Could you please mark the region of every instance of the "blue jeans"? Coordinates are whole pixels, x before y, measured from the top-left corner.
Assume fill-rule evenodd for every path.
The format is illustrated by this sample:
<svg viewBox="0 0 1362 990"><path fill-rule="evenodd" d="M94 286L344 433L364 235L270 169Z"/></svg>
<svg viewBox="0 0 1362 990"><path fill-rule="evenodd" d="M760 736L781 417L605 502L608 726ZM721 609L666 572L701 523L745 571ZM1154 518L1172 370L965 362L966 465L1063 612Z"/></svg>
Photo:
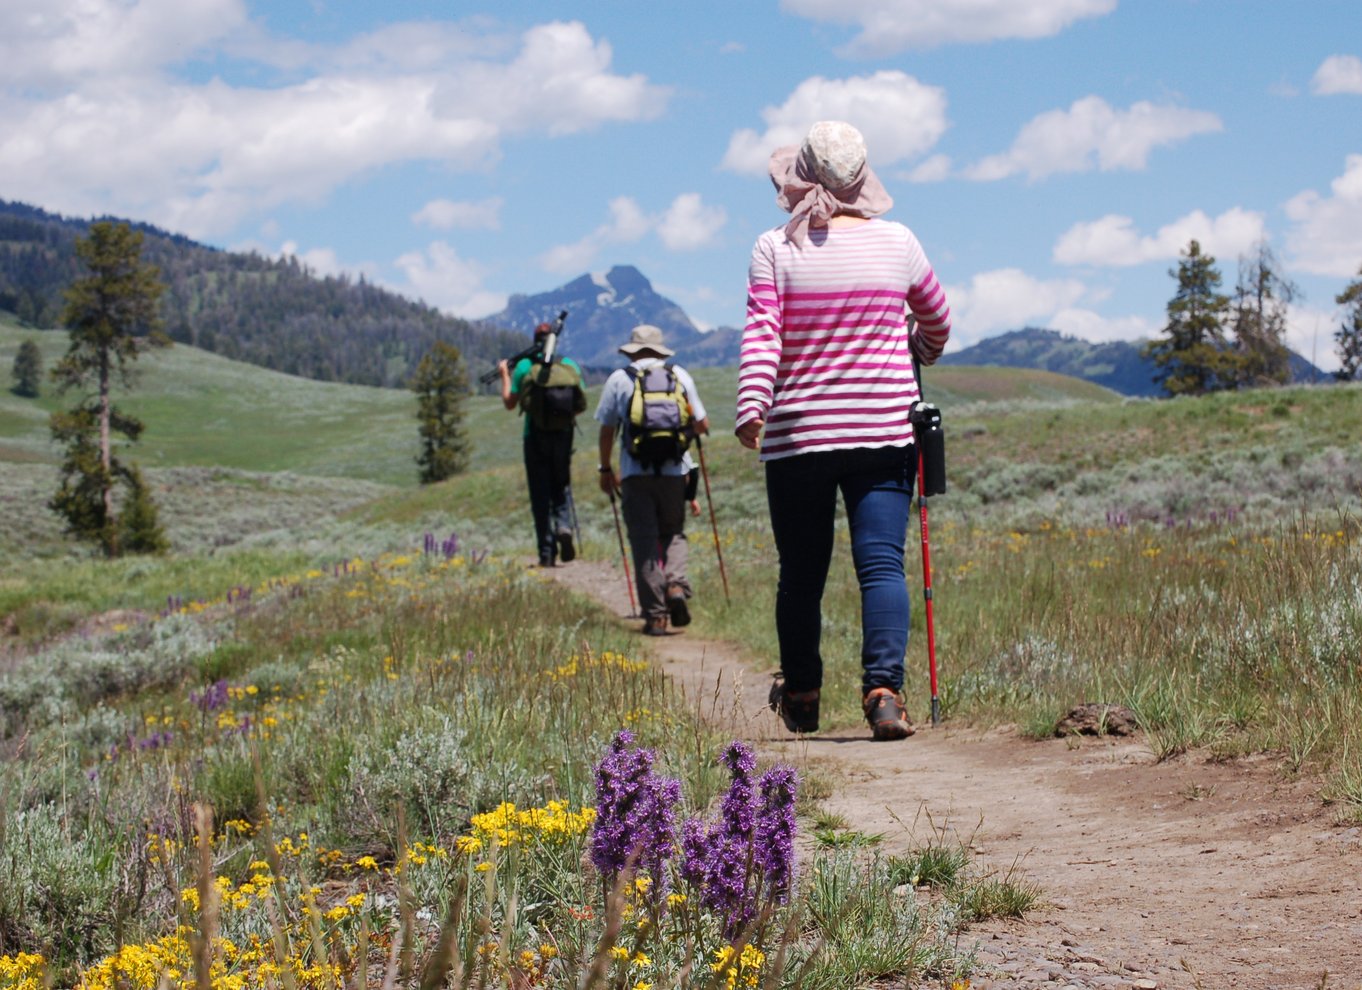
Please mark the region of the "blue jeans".
<svg viewBox="0 0 1362 990"><path fill-rule="evenodd" d="M891 448L866 448L803 454L766 462L768 502L779 563L776 615L781 667L788 690L796 692L822 688L823 663L820 651L822 600L833 549L837 494L843 495L850 526L853 560L861 594L863 693L877 687L902 688L909 627L909 598L904 569L905 544L916 466L915 446Z"/></svg>

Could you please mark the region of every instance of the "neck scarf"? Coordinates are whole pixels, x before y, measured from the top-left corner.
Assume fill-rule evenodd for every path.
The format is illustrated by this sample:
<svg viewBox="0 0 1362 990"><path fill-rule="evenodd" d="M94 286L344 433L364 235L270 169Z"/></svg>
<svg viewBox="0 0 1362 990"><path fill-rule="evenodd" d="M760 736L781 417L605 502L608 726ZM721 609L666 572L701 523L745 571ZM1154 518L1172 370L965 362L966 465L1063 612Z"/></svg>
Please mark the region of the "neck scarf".
<svg viewBox="0 0 1362 990"><path fill-rule="evenodd" d="M868 164L863 162L850 183L841 189L831 190L819 181L810 148L790 145L778 148L770 156L769 175L777 191L776 203L793 216L785 227L786 236L797 246L803 246L809 227L825 227L832 216L840 213L870 218L885 213L894 202Z"/></svg>

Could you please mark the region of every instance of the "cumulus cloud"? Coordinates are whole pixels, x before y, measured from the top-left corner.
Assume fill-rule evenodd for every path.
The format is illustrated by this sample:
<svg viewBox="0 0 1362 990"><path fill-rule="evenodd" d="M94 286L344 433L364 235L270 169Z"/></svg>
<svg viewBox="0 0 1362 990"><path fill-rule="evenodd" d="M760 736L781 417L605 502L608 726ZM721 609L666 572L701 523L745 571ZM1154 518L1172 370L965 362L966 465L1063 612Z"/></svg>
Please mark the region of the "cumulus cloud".
<svg viewBox="0 0 1362 990"><path fill-rule="evenodd" d="M1029 324L1049 326L1055 314L1072 307L1086 296L1083 282L1075 279L1040 280L1013 267L975 274L968 286L948 286L946 290L953 317L952 348L966 347L996 332L1019 329Z"/></svg>
<svg viewBox="0 0 1362 990"><path fill-rule="evenodd" d="M1362 58L1351 55L1333 55L1326 58L1316 70L1311 83L1312 92L1318 95L1349 94L1362 95Z"/></svg>
<svg viewBox="0 0 1362 990"><path fill-rule="evenodd" d="M766 175L770 153L779 146L801 143L813 123L829 119L844 120L856 126L864 135L871 165L878 168L916 157L933 148L948 127L945 90L928 85L898 70L883 70L868 76L840 79L810 78L801 83L780 106L768 107L760 112L767 128L762 132L745 128L733 134L720 167L740 173Z"/></svg>
<svg viewBox="0 0 1362 990"><path fill-rule="evenodd" d="M1214 113L1169 106L1158 106L1142 100L1124 111L1112 107L1100 97L1090 95L1073 103L1067 110L1054 110L1039 115L1023 126L1009 151L983 159L964 172L969 178L988 182L1024 172L1033 181L1054 173L1143 169L1151 152L1158 147L1175 143L1194 135L1222 131L1224 125Z"/></svg>
<svg viewBox="0 0 1362 990"><path fill-rule="evenodd" d="M239 0L195 0L166 11L169 0L58 0L51 15L33 0L0 6L0 74L30 69L36 74L0 104L0 173L6 176L6 193L65 212L130 212L195 237L208 237L228 231L245 217L287 202L321 200L352 179L401 162L430 161L458 170L485 168L497 159L503 139L518 134L566 134L617 122L651 119L664 109L670 91L639 76L611 73L611 49L575 21L536 25L519 36L509 51L501 41L481 51L460 32L426 31L426 46L410 64L381 55L396 46L374 42L365 70L343 71L333 66L359 57L332 50L329 68L288 73L288 83L245 87L215 79L201 84L177 81L161 69L204 47L206 57L259 39L259 29L245 25ZM111 44L86 53L90 29L76 12L90 8ZM310 65L329 59L310 51L303 60Z"/></svg>
<svg viewBox="0 0 1362 990"><path fill-rule="evenodd" d="M1125 267L1177 258L1194 238L1199 242L1204 252L1218 257L1233 258L1246 253L1266 235L1263 214L1235 207L1212 219L1199 209L1162 227L1153 235L1143 236L1136 230L1131 217L1111 214L1094 221L1077 223L1061 236L1053 249L1053 259L1060 264L1106 267Z"/></svg>
<svg viewBox="0 0 1362 990"><path fill-rule="evenodd" d="M720 206L705 206L699 193L686 193L677 197L658 221L656 227L658 236L669 249L679 251L695 250L711 244L717 232L727 223L727 212Z"/></svg>
<svg viewBox="0 0 1362 990"><path fill-rule="evenodd" d="M552 247L540 257L539 264L547 271L558 274L575 273L588 268L597 254L608 245L635 242L654 232L667 248L677 251L694 250L708 245L727 222L727 213L720 207L708 207L697 192L678 195L664 212L656 216L648 215L632 197L618 197L610 202L608 220L576 242Z"/></svg>
<svg viewBox="0 0 1362 990"><path fill-rule="evenodd" d="M1045 324L1048 328L1095 343L1104 343L1116 341L1128 341L1153 338L1161 332L1162 327L1141 316L1106 317L1090 309L1067 307L1056 312Z"/></svg>
<svg viewBox="0 0 1362 990"><path fill-rule="evenodd" d="M951 43L978 43L1010 38L1029 39L1053 36L1078 20L1105 15L1116 9L1117 0L969 0L782 0L782 9L816 21L858 26L859 33L841 52L855 56L885 56L911 49L923 49Z"/></svg>
<svg viewBox="0 0 1362 990"><path fill-rule="evenodd" d="M243 0L8 0L0 6L0 80L19 83L31 90L49 90L93 78L145 76L168 64L180 63L197 52L247 28L247 12Z"/></svg>
<svg viewBox="0 0 1362 990"><path fill-rule="evenodd" d="M467 317L476 317L504 309L507 299L505 294L492 293L482 287L488 273L486 266L463 258L447 242L437 241L430 243L424 251L408 252L396 259L395 265L406 276L406 284L393 287L399 291L414 295L431 305L449 314Z"/></svg>
<svg viewBox="0 0 1362 990"><path fill-rule="evenodd" d="M1325 309L1294 303L1288 306L1285 339L1287 346L1325 372L1331 372L1341 367L1341 361L1336 351L1334 336L1341 322L1339 308Z"/></svg>
<svg viewBox="0 0 1362 990"><path fill-rule="evenodd" d="M480 202L439 199L429 201L410 217L414 223L440 230L469 229L500 230L500 211L504 201L499 196Z"/></svg>
<svg viewBox="0 0 1362 990"><path fill-rule="evenodd" d="M1304 191L1286 202L1285 210L1293 225L1287 235L1287 246L1292 266L1313 274L1344 277L1354 276L1362 263L1362 154L1349 154L1346 160L1344 173L1331 182L1331 195L1324 196L1313 190Z"/></svg>
<svg viewBox="0 0 1362 990"><path fill-rule="evenodd" d="M901 175L908 181L915 183L929 183L942 181L950 177L952 170L952 161L949 156L942 154L937 154L926 159L919 164Z"/></svg>

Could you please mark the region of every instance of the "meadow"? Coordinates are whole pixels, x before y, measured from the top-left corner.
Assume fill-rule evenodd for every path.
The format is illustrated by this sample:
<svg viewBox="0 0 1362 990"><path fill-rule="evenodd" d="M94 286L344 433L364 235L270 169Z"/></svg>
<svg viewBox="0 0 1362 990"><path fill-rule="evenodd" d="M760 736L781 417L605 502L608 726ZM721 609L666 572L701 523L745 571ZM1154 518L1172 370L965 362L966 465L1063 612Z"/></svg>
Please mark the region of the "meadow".
<svg viewBox="0 0 1362 990"><path fill-rule="evenodd" d="M416 485L414 400L404 393L301 381L178 347L142 359L140 388L124 404L148 424L132 456L147 468L174 548L166 557L100 561L66 541L43 502L56 483L45 417L61 400L0 399L0 957L0 987L194 985L231 987L411 984L575 985L584 973L609 986L858 986L889 975L950 986L971 974L968 926L977 917L1022 912L1037 892L977 868L965 850L941 842L895 858L818 808L834 784L815 776L782 785L778 767L748 767L658 672L630 627L523 566L532 551L515 419L488 396L468 403L476 454L469 473L436 486ZM1164 402L1134 401L1063 377L990 368L941 368L925 380L946 421L950 491L929 504L937 644L945 716L957 724L1015 723L1039 738L1076 702L1104 701L1133 707L1154 755L1272 753L1285 774L1309 774L1341 819L1362 820L1358 645L1362 640L1360 388L1304 387ZM759 464L730 437L733 369L699 369L695 375L716 427L703 447L731 599L725 598L707 517L691 531L696 630L739 644L756 669L774 669L774 564ZM621 751L661 821L713 841L654 863L581 867L594 856ZM786 899L778 875L748 871L725 902L711 881L741 805L755 828L777 829L787 802L798 812L798 870ZM828 587L824 631L831 721L857 721L857 600L844 533ZM584 430L573 474L585 558L616 559L614 519L596 484L593 430ZM926 717L926 657L919 594L915 594L907 690L914 719ZM0 370L29 332L0 320ZM909 544L909 586L922 588L914 535ZM65 339L37 333L49 367Z"/></svg>

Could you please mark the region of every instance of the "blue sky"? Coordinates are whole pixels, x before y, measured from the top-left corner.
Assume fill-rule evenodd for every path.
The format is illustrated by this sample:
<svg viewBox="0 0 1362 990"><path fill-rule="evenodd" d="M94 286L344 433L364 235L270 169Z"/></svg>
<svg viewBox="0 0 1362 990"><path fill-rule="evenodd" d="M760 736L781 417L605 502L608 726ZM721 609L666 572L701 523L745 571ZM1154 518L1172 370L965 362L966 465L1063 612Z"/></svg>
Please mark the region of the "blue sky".
<svg viewBox="0 0 1362 990"><path fill-rule="evenodd" d="M890 215L916 230L957 313L952 349L1025 325L1047 326L1091 340L1134 339L1159 333L1179 253L1194 236L1217 258L1228 291L1240 257L1265 240L1302 293L1291 313L1291 345L1332 369L1335 297L1362 268L1362 6L1354 0L740 0L453 3L416 0L4 0L0 23L0 196L76 217L107 213L143 220L221 247L295 254L320 273L352 272L467 318L497 312L511 292L540 293L586 272L633 263L703 327L742 324L747 257L756 234L782 221L764 165L773 147L798 141L816 119L848 119L866 134L871 163L896 201Z"/></svg>

